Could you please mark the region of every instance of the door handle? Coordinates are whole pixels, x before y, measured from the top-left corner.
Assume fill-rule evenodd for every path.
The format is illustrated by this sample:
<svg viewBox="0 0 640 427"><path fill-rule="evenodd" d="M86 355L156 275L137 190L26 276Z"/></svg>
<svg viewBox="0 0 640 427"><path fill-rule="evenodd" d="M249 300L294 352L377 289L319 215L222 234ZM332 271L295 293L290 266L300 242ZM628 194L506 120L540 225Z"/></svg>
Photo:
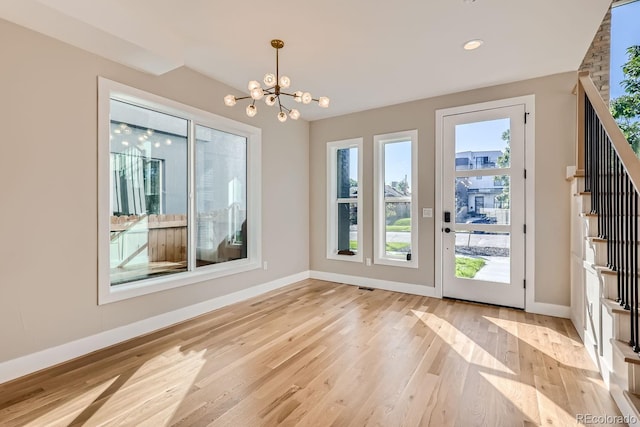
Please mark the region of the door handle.
<svg viewBox="0 0 640 427"><path fill-rule="evenodd" d="M447 227L442 230L446 233L450 233L451 231L452 230L448 227Z"/></svg>

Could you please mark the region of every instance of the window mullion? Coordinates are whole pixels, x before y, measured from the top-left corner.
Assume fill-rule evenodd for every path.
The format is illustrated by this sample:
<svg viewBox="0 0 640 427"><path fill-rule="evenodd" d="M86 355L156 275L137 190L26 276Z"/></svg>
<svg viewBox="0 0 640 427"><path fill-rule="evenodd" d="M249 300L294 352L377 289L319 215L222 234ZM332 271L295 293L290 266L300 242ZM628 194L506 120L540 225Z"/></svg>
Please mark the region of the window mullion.
<svg viewBox="0 0 640 427"><path fill-rule="evenodd" d="M188 198L187 221L187 261L187 271L194 271L196 267L196 253L195 249L196 235L196 220L195 215L196 211L195 188L195 124L194 120L189 120L187 140L187 160L188 182Z"/></svg>

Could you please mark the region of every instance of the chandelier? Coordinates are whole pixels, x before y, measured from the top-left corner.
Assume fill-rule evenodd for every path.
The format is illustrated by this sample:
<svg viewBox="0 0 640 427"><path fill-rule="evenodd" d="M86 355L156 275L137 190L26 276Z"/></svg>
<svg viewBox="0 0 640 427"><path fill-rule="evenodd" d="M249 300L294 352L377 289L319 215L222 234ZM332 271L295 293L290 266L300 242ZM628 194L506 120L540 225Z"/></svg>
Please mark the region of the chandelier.
<svg viewBox="0 0 640 427"><path fill-rule="evenodd" d="M296 121L300 116L300 112L294 108L288 108L282 103L281 96L287 96L293 98L294 101L299 103L308 104L315 100L321 108L328 108L330 101L328 97L313 98L309 92L296 91L292 93L283 91L290 88L291 83L291 79L285 75L279 76L279 65L278 50L284 47L284 41L276 39L271 41L271 46L276 49L276 74L268 73L265 75L263 80L265 87L264 89L258 81L253 80L248 83L249 96L239 97L230 94L224 97L225 106L233 107L239 100L252 99L251 104L246 107L246 115L253 118L257 113L256 101L263 99L266 105L271 106L277 105L279 109L277 117L280 122L285 122L288 117Z"/></svg>

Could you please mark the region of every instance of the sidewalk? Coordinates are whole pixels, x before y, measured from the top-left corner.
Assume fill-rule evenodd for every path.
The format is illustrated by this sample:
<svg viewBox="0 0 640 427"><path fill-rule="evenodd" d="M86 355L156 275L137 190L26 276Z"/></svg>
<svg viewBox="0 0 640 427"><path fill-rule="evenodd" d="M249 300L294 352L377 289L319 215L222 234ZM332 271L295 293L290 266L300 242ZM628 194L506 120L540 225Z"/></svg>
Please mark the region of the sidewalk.
<svg viewBox="0 0 640 427"><path fill-rule="evenodd" d="M475 276L472 280L481 280L505 283L510 283L510 258L508 257L482 256L481 258L485 260L486 262L485 266L477 272Z"/></svg>

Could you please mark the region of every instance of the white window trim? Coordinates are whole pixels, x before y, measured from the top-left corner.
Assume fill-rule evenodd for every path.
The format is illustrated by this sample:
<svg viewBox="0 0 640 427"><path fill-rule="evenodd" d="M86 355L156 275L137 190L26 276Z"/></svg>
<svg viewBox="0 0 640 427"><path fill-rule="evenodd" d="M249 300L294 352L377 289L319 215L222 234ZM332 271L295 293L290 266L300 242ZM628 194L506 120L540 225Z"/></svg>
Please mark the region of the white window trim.
<svg viewBox="0 0 640 427"><path fill-rule="evenodd" d="M148 294L261 268L262 261L261 246L261 129L242 123L100 77L98 77L98 304L100 305ZM163 113L174 115L190 120L191 126L201 125L242 136L247 137L247 233L249 237L247 258L194 269L189 271L112 286L110 282L109 251L110 213L110 175L109 171L110 135L110 101L111 97ZM189 171L189 212L195 212L194 167ZM189 256L194 257L196 252L192 249L195 239L192 214L189 214ZM192 165L193 150L189 150L189 159ZM196 265L190 260L191 267Z"/></svg>
<svg viewBox="0 0 640 427"><path fill-rule="evenodd" d="M418 180L417 156L418 140L418 134L417 130L404 131L374 136L374 263L384 265L412 268L418 268ZM385 162L384 149L385 144L397 142L411 140L411 198L411 261L386 257L385 237L386 233L386 222L384 188L384 166ZM406 201L406 198L394 198L390 201Z"/></svg>
<svg viewBox="0 0 640 427"><path fill-rule="evenodd" d="M363 262L363 249L362 245L363 237L363 219L362 190L363 178L362 155L363 138L356 138L351 139L327 142L327 236L326 243L327 252L326 259L355 262ZM339 202L344 202L357 203L358 208L357 217L358 226L357 235L358 249L355 255L351 256L337 254L337 207ZM356 198L337 198L337 150L347 148L358 148L358 194Z"/></svg>

